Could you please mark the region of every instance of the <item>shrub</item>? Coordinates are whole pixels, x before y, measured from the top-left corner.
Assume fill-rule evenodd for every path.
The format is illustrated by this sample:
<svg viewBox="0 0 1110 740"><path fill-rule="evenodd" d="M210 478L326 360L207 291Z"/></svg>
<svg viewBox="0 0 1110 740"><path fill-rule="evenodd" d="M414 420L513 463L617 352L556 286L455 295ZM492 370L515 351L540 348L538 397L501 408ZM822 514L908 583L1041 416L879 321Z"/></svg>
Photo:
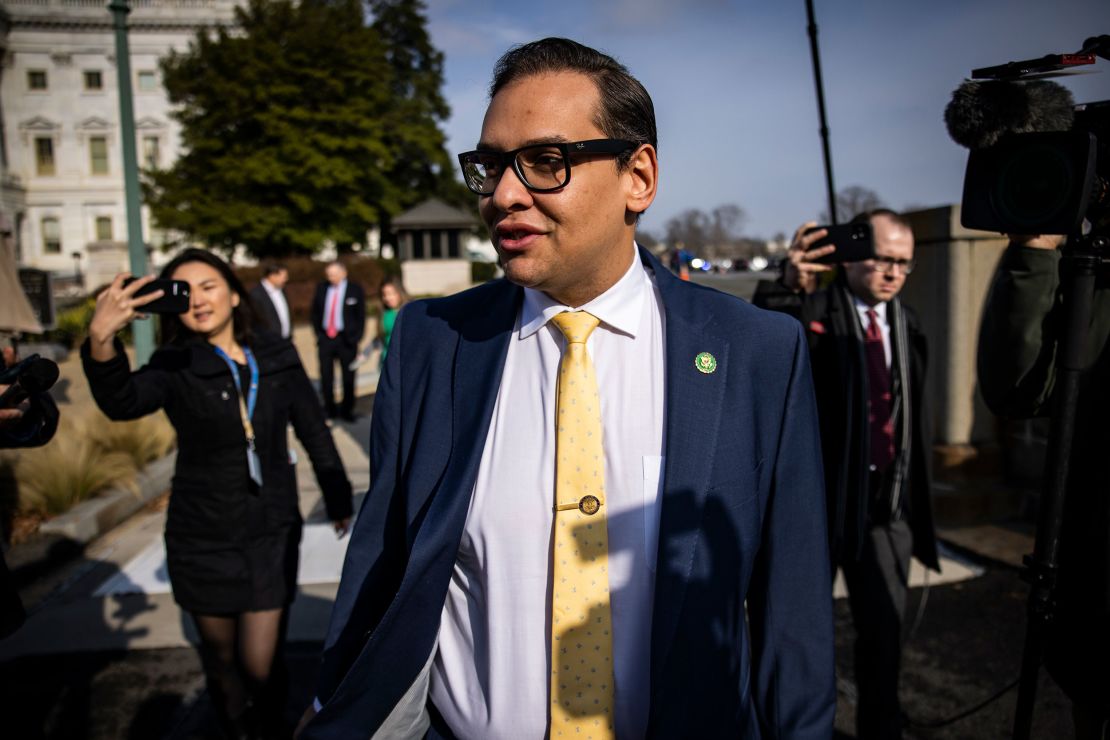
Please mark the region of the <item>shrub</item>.
<svg viewBox="0 0 1110 740"><path fill-rule="evenodd" d="M52 515L61 514L74 505L112 486L130 483L134 486L135 463L128 454L121 452L106 452L81 428L83 424L63 419L55 438L45 447L24 451L16 462L16 476L19 482L19 506L20 510Z"/></svg>
<svg viewBox="0 0 1110 740"><path fill-rule="evenodd" d="M473 283L478 284L490 281L497 277L498 265L493 262L471 261L471 278Z"/></svg>
<svg viewBox="0 0 1110 740"><path fill-rule="evenodd" d="M138 469L166 455L174 448L176 441L175 431L163 413L152 414L135 420L120 422L113 422L97 410L86 422L87 433L105 453L119 452L128 455Z"/></svg>
<svg viewBox="0 0 1110 740"><path fill-rule="evenodd" d="M135 473L148 463L165 455L174 447L176 439L173 428L161 413L126 422L112 422L97 410L74 421L64 416L53 441L41 448L22 451L15 466L15 476L18 481L18 507L21 511L52 515L63 513L75 504L90 498L111 487L122 486L130 488L137 493Z"/></svg>

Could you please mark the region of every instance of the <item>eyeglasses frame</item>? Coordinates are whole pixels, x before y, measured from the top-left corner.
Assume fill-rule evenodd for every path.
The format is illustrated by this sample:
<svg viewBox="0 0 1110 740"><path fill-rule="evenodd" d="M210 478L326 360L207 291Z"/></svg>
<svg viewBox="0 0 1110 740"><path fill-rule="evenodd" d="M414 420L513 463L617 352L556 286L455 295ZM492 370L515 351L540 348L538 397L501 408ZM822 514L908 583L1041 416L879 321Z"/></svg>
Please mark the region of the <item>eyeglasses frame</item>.
<svg viewBox="0 0 1110 740"><path fill-rule="evenodd" d="M916 266L916 260L912 258L908 260L903 260L899 258L881 256L877 256L868 259L867 261L871 270L886 275L893 275L895 266L900 268L903 276L908 276L912 273Z"/></svg>
<svg viewBox="0 0 1110 740"><path fill-rule="evenodd" d="M502 174L508 169L507 165L511 164L513 170L522 184L532 193L549 193L563 189L570 184L572 169L571 154L600 154L619 155L637 148L639 144L631 141L619 139L595 139L575 142L537 142L504 153L491 150L474 150L458 154L458 158L463 174L463 181L470 191L480 196L491 196L496 188L487 192L479 191L472 186L467 176L467 159L479 154L496 158ZM517 158L520 152L538 147L554 147L559 149L564 159L565 177L562 183L554 187L542 188L531 185L522 171Z"/></svg>

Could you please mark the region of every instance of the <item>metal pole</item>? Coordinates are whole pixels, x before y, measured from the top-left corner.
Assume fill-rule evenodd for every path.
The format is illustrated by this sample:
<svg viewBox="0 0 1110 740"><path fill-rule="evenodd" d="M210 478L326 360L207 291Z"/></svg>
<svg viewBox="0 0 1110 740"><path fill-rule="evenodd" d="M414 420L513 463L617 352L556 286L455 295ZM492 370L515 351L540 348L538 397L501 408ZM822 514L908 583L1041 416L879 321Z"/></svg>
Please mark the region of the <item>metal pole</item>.
<svg viewBox="0 0 1110 740"><path fill-rule="evenodd" d="M128 0L111 0L108 7L113 16L114 24L119 97L121 145L122 151L129 255L131 273L137 277L147 274L147 256L142 231L131 78L127 19L130 9ZM153 352L153 326L149 320L132 322L132 327L136 364L144 364Z"/></svg>
<svg viewBox="0 0 1110 740"><path fill-rule="evenodd" d="M827 123L823 86L817 37L818 33L814 12L812 0L806 0L806 6L808 23L807 27L810 43L820 124L820 133L823 151L830 224L838 223L829 137L829 129Z"/></svg>

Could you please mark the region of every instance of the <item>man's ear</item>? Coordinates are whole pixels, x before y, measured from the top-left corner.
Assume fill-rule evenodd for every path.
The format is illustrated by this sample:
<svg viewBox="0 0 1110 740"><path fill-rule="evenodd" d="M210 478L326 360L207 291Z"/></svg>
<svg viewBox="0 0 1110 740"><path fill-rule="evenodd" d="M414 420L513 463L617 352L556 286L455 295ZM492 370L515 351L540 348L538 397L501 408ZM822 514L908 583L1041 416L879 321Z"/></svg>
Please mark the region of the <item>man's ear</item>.
<svg viewBox="0 0 1110 740"><path fill-rule="evenodd" d="M654 200L657 191L658 173L658 162L655 148L649 144L642 144L631 159L625 170L624 175L628 180L628 188L626 202L626 208L631 212L638 214L644 213Z"/></svg>

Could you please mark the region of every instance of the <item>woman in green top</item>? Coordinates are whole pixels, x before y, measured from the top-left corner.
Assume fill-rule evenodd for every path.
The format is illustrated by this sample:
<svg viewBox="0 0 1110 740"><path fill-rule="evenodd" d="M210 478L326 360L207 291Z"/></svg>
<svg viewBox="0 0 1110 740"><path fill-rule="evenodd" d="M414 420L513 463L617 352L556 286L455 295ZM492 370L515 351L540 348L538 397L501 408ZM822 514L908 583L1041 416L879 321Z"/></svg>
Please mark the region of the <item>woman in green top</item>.
<svg viewBox="0 0 1110 740"><path fill-rule="evenodd" d="M399 276L391 276L382 283L379 294L381 303L381 310L378 323L378 337L382 348L379 367L384 363L387 353L393 328L400 308L409 300Z"/></svg>

